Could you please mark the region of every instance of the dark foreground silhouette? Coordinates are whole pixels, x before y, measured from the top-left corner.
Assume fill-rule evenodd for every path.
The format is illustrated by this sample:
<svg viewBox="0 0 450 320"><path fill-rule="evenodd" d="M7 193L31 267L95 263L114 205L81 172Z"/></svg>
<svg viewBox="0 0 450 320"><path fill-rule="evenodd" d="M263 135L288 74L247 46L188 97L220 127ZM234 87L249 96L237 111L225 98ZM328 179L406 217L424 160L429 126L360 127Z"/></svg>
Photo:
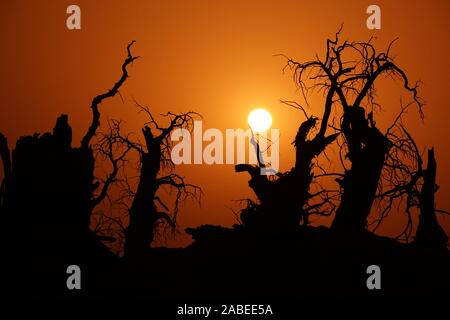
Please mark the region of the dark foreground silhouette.
<svg viewBox="0 0 450 320"><path fill-rule="evenodd" d="M2 296L19 297L96 297L125 298L142 297L160 300L184 300L224 301L220 299L316 299L325 295L331 299L350 297L360 299L371 298L444 298L448 296L450 256L447 250L429 248L413 244L404 244L366 232L357 235L341 233L324 227L299 226L286 231L237 225L233 228L206 225L186 231L195 239L189 247L177 249L161 248L149 249L137 259L120 258L114 255L89 228L89 219L81 214L87 206L84 201L92 179L92 157L79 149L68 147L69 140L60 140L57 124L53 134L20 138L12 154L11 182L2 206L2 274L5 280L1 288ZM82 273L82 290L68 290L66 286L66 268L74 264L80 266ZM370 291L366 288L367 267L373 264L380 266L382 273L382 289ZM61 117L57 123L65 122L67 118Z"/></svg>
<svg viewBox="0 0 450 320"><path fill-rule="evenodd" d="M2 296L18 297L85 298L143 298L166 301L244 301L354 299L411 299L448 298L450 256L447 248L448 237L438 223L434 200L437 166L433 148L429 150L425 165L410 134L399 120L406 109L403 105L397 121L384 133L376 126L373 113L361 107L378 75L391 72L399 75L421 112L422 106L415 87L410 86L404 72L386 54L370 55L371 43L338 44L338 33L335 40L328 40L326 60L303 63L289 62L294 68L297 81L302 82L303 71L318 67L319 75L328 77L325 110L321 120L303 111L307 119L300 123L294 142L296 162L293 168L271 179L258 173L266 165L261 159L256 166L241 164L236 166L236 171L250 173L249 185L257 195L257 202L250 201L240 214L241 223L230 228L206 225L185 230L195 241L186 248L150 248L154 238L162 223L175 228L179 200L198 189L170 170L170 133L177 128L189 128L196 113L167 114L168 126L159 126L147 107L141 107L152 120L142 130L145 143L139 144L120 132L120 124L116 121L95 149L92 142L100 125L99 106L104 99L114 96L128 77L127 66L138 58L131 55L129 44L120 80L109 90L92 100L92 122L79 147L72 146L72 132L67 115L60 115L51 133L21 137L11 152L5 137L0 134L0 154L3 164L4 178L0 189L1 243ZM119 163L134 149L140 158L139 179L128 210L129 223L124 232L124 258L114 255L102 241L111 239L90 230L93 211L104 200L117 177ZM415 207L419 212L419 224L413 241L407 244L373 234L367 230L367 219L375 201L388 201L379 223L392 208L392 200L407 196L407 212ZM350 167L341 173L327 173L322 175L335 175L339 190L337 196L327 189L313 193L311 185L320 176L314 173L318 158L327 147L342 138ZM340 54L345 50L359 48L365 64L373 66L356 73L354 68L344 68ZM99 149L111 162L113 170L102 183L93 176L98 154ZM168 185L178 192L174 213L160 201L156 193L161 185ZM65 282L69 276L66 271L71 264L81 267L81 290L69 290ZM369 290L367 269L371 264L381 267L381 290ZM330 228L309 226L309 217L314 214L331 215L336 212ZM340 108L342 120L339 128L329 124L331 108ZM363 81L352 104L345 84L357 87L353 81ZM388 185L387 190L377 191L380 180ZM113 151L116 143L124 148L117 155ZM383 170L394 169L385 181ZM310 132L317 124L319 128L313 136ZM331 125L336 132L325 134ZM411 228L409 224L404 232L408 237Z"/></svg>

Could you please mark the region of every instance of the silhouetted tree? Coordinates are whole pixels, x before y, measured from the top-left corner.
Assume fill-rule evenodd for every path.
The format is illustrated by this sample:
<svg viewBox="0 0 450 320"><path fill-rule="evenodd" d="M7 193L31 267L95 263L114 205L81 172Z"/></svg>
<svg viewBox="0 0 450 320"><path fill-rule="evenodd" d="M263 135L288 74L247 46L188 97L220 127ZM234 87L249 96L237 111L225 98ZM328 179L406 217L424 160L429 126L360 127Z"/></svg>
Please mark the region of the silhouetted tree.
<svg viewBox="0 0 450 320"><path fill-rule="evenodd" d="M386 52L378 53L370 41L366 42L339 42L339 30L334 40L328 40L324 60L318 58L309 62L299 63L289 59L288 65L294 68L295 76L303 91L319 86L327 92L327 100L331 101L329 111L323 117L328 117L331 110L331 104L341 112L340 126L334 129L343 134L345 139L346 159L351 162L351 167L346 170L343 179L337 179L342 189L341 201L332 224L333 229L357 233L365 230L367 222L376 194L387 154L396 146L389 141L388 137L377 128L373 112L377 105L374 99L375 89L375 82L380 76L385 74L394 78L399 77L403 83L406 90L412 94L421 116L423 104L417 95L417 85L411 87L404 71L396 65L390 55L390 46ZM306 80L313 81L313 85L305 85Z"/></svg>
<svg viewBox="0 0 450 320"><path fill-rule="evenodd" d="M435 193L437 189L436 180L437 165L434 154L434 149L430 149L428 152L428 161L427 168L423 174L423 184L420 193L418 194L420 211L419 221L414 241L414 243L421 246L439 249L443 250L447 250L448 242L448 236L439 224L436 217L435 200Z"/></svg>
<svg viewBox="0 0 450 320"><path fill-rule="evenodd" d="M334 134L327 136L320 132L315 135L312 139L308 139L308 135L313 127L315 127L318 119L312 116L300 124L297 134L293 143L296 149L296 158L295 165L290 171L278 174L273 178L261 174L261 169L266 165L260 161L257 166L246 164L238 164L235 168L236 172L241 172L245 171L249 173L251 177L249 185L255 193L259 201L258 205L253 205L251 210L247 209L241 217L243 224L251 225L253 222L260 226L264 226L272 229L276 227L281 229L294 228L301 223L308 224L308 218L310 214L317 214L328 215L328 212L322 212L318 210L322 205L329 202L328 196L322 201L310 206L307 202L312 198L324 194L328 195L329 191L325 191L315 194L310 194L310 186L314 177L312 170L314 166L313 160L323 152L327 146L335 140L338 134Z"/></svg>
<svg viewBox="0 0 450 320"><path fill-rule="evenodd" d="M243 212L246 218L253 216L248 212L257 211L266 212L270 224L282 221L286 225L296 226L302 220L305 225L310 214L317 213L324 215L331 214L335 208L336 198L340 200L332 225L333 229L347 233L358 234L366 230L370 213L375 201L381 206L380 217L376 220L375 231L393 207L394 201L406 198L408 222L401 234L408 241L412 227L410 208L421 207L421 216L425 216L434 221L431 214L424 214L423 206L431 208L434 203L434 193L427 192L425 197L419 189L421 182L427 175L428 170L422 170L422 161L414 140L405 127L402 120L407 109L413 104L417 105L419 116L423 118L423 103L417 93L418 84L411 86L406 74L393 60L390 54L391 43L386 52L377 52L371 41L365 42L339 42L340 29L333 40L328 38L324 58L318 57L314 60L301 63L288 58L287 66L293 70L294 78L306 103L310 92L323 91L325 99L323 112L318 131L314 136L310 132L318 123L319 119L308 115L305 108L298 103L291 101L281 101L302 111L307 120L300 124L294 143L296 150L296 164L289 172L279 174L274 180L260 174L258 168L262 166L240 165L236 166L236 172L247 171L252 176L249 184L256 194L259 202ZM400 80L405 90L412 95L413 102L405 106L401 105L401 110L391 126L383 133L377 126L374 118L379 106L375 98L375 81L383 75ZM326 146L337 142L340 149L340 159L344 172L326 172L315 159L319 158ZM335 176L340 189L337 193L332 190L323 187L316 193L310 194L311 185L314 180L325 176ZM433 228L436 236L441 240L445 238L437 228ZM314 174L314 168L322 170L323 174ZM322 199L316 199L316 195L321 195ZM316 210L324 206L328 209ZM328 129L334 132L327 135ZM423 226L423 218L419 220Z"/></svg>
<svg viewBox="0 0 450 320"><path fill-rule="evenodd" d="M128 55L122 67L123 75L111 90L94 98L91 107L93 114L93 119L88 131L82 141L82 146L88 146L89 150L94 149L97 160L101 157L105 158L109 163L111 170L104 179L98 179L94 188L99 190L92 201L92 209L110 196L110 189L113 184L120 184L119 188L122 195L117 199L110 199L112 203L112 210L119 210L118 205L126 207L126 217L100 211L95 212L96 218L94 229L101 239L107 241L119 241L117 252L124 252L124 256L135 258L147 253L159 227L168 225L175 230L177 216L180 202L190 196L198 197L202 190L194 185L186 183L183 177L173 172L174 166L170 156L172 143L169 137L174 129L190 129L195 118L200 116L196 113L191 112L176 114L169 112L161 116L169 121L167 127L160 126L153 116L148 107L136 103L140 110L148 116L149 120L142 130L144 143L132 139L129 134L121 133L121 121L113 120L109 122L109 130L101 135L97 142L90 146L90 142L95 135L100 123L100 113L97 107L104 99L115 95L128 76L126 66L138 58L131 54L130 49L134 42L127 46ZM126 173L120 178L118 173L126 171L125 165L133 151L139 159L139 176L136 186L129 183ZM172 213L157 194L158 190L163 186L167 186L176 190L175 204Z"/></svg>
<svg viewBox="0 0 450 320"><path fill-rule="evenodd" d="M11 155L5 137L0 134L0 153L5 173L0 192L0 210L11 225L21 225L24 236L21 244L26 246L27 242L43 248L68 247L66 251L84 246L88 242L92 244L95 238L89 229L91 216L93 208L103 200L116 172L112 172L110 178L103 184L102 189L97 197L95 190L101 185L94 177L95 159L90 141L95 135L100 123L100 114L98 107L105 99L116 95L128 76L127 68L137 57L132 56L130 49L134 42L127 46L127 57L122 65L122 75L118 82L108 91L95 97L92 102L91 107L93 114L92 122L79 147L72 147L72 129L69 124L68 116L63 114L57 120L52 133L36 134L19 138Z"/></svg>
<svg viewBox="0 0 450 320"><path fill-rule="evenodd" d="M140 160L139 178L135 190L131 192L131 203L128 209L128 226L123 230L125 239L124 250L125 258L135 258L147 253L158 229L162 225L168 225L175 229L179 205L179 202L189 196L198 197L202 190L194 185L186 183L183 177L173 172L174 167L171 157L171 151L172 143L170 137L173 130L181 128L186 129L192 128L194 119L199 116L196 112L191 112L176 114L169 112L162 117L168 119L168 125L164 127L158 124L147 106L139 106L150 119L143 129L142 133L145 143L134 141L120 132L120 122L114 121L109 134L104 137L110 151L112 144L120 144L125 146L125 150L132 150L136 152ZM171 214L168 207L157 194L162 186L167 186L176 190L176 195L174 209ZM108 157L111 152L107 151Z"/></svg>

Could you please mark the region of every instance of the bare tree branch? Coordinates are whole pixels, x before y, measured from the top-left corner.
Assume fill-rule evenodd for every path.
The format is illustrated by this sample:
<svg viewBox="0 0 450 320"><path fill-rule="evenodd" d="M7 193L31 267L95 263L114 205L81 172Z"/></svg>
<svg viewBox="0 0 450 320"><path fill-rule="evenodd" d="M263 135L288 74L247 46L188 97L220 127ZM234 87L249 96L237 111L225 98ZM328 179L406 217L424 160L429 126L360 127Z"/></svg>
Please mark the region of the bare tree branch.
<svg viewBox="0 0 450 320"><path fill-rule="evenodd" d="M114 85L111 89L104 93L97 96L93 99L91 104L92 116L92 121L90 126L84 137L82 138L81 143L81 148L88 148L92 139L95 135L97 130L100 125L100 113L98 107L101 102L105 99L115 96L118 92L120 88L128 77L127 66L140 57L136 56L133 56L131 52L131 46L136 42L133 41L127 45L127 57L122 65L122 74L120 78Z"/></svg>

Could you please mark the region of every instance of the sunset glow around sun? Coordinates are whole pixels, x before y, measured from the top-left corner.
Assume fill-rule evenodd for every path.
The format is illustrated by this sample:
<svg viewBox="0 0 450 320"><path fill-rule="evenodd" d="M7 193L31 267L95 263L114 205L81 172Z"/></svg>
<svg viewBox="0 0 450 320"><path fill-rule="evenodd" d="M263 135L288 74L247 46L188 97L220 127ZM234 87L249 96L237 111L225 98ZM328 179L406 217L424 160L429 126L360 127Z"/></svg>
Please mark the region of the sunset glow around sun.
<svg viewBox="0 0 450 320"><path fill-rule="evenodd" d="M272 119L271 115L267 110L260 108L259 108L252 111L251 112L248 117L248 123L250 127L254 132L258 133L262 133L266 131L271 127L272 123Z"/></svg>

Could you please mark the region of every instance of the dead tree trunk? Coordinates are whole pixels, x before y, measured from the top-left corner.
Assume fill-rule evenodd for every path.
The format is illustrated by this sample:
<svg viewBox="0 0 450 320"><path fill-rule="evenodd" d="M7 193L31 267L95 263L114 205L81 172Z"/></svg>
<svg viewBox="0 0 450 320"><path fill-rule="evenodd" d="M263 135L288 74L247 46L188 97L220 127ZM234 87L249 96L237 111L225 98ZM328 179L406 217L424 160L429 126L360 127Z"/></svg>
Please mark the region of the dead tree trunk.
<svg viewBox="0 0 450 320"><path fill-rule="evenodd" d="M317 118L311 117L302 123L300 126L294 142L296 150L296 161L293 169L294 173L294 177L291 188L296 191L296 195L292 194L292 200L297 199L297 203L299 210L299 215L296 222L298 224L302 219L304 225L308 225L308 218L311 213L305 207L308 201L311 197L310 190L314 175L312 171L313 167L313 160L325 151L326 147L335 141L339 134L337 133L325 136L325 129L321 129L327 126L328 117L327 114L332 106L327 104L321 124L321 128L318 134L312 139L310 141L307 137L310 131L316 126Z"/></svg>
<svg viewBox="0 0 450 320"><path fill-rule="evenodd" d="M139 153L140 159L140 166L139 181L129 211L129 224L125 231L124 255L128 258L135 259L148 253L159 226L164 223L175 229L179 201L190 195L196 196L196 191L201 189L199 187L186 183L182 177L173 172L166 175L160 175L164 171L162 167L163 163L170 168L174 168L171 158L171 143L170 136L173 130L180 128L186 129L192 127L194 118L197 114L193 112L178 114L168 113L164 116L170 119L170 124L166 127L160 127L153 117L148 108L138 105L152 120L148 123L154 127L158 134L154 134L148 125L142 130L145 141L145 145L133 142L119 135L113 138L120 140ZM159 188L165 185L175 189L177 193L173 211L169 216L169 209L157 195ZM164 209L160 210L158 205Z"/></svg>
<svg viewBox="0 0 450 320"><path fill-rule="evenodd" d="M343 191L341 202L336 212L336 215L332 223L332 229L354 233L362 232L366 229L367 219L374 201L377 189L384 163L385 156L388 151L388 142L385 137L375 126L369 113L369 119L366 119L364 109L360 107L354 106L345 112L342 123L342 130L346 138L348 149L347 157L351 162L352 166L345 174L343 179L339 181Z"/></svg>
<svg viewBox="0 0 450 320"><path fill-rule="evenodd" d="M436 217L435 204L436 178L437 166L434 153L434 148L428 150L428 164L423 176L424 181L419 197L419 204L420 209L419 222L415 238L414 243L421 246L443 250L447 250L448 242L448 236L440 225Z"/></svg>
<svg viewBox="0 0 450 320"><path fill-rule="evenodd" d="M310 117L300 125L294 143L296 150L296 159L295 166L289 171L280 175L277 180L271 181L264 175L260 175L260 166L254 166L247 164L240 164L235 167L236 172L241 172L245 171L249 173L251 177L249 185L253 190L259 201L258 210L260 214L251 221L245 221L249 224L253 223L265 227L272 229L276 228L282 230L294 228L298 226L302 220L305 225L308 223L307 214L304 210L307 202L310 197L310 188L313 177L312 169L313 165L312 163L313 159L324 151L327 146L335 140L338 134L333 134L326 137L320 134L316 135L314 139L308 140L308 134L316 124L318 118Z"/></svg>
<svg viewBox="0 0 450 320"><path fill-rule="evenodd" d="M148 126L142 130L146 143L147 152L141 152L141 160L140 177L136 192L131 206L129 210L129 224L125 233L125 256L135 256L147 252L154 238L154 233L155 225L161 217L158 213L154 201L158 185L157 176L160 170L161 152L161 144L156 140Z"/></svg>

